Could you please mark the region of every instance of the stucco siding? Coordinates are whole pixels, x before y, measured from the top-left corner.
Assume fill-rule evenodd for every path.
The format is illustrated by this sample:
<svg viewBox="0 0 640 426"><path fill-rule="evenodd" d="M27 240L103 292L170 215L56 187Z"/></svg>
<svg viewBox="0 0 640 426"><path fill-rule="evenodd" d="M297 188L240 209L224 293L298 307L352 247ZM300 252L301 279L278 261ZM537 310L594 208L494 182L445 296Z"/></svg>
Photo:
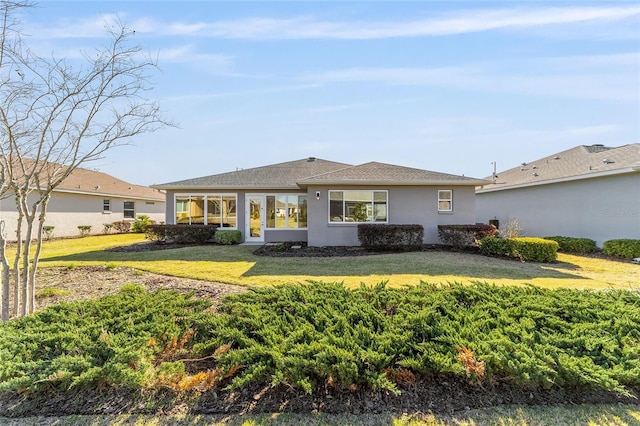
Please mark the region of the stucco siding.
<svg viewBox="0 0 640 426"><path fill-rule="evenodd" d="M309 225L308 244L314 246L328 246L335 245L356 246L360 244L357 237L357 223L329 223L328 212L329 208L328 195L328 190L370 189L375 190L388 190L388 224L422 224L425 232L424 243L429 244L439 243L437 232L437 226L441 224L464 224L475 223L475 196L473 187L457 186L420 187L416 186L396 186L390 187L308 187L309 211ZM438 212L438 190L453 190L453 212ZM320 199L316 199L316 192L320 192Z"/></svg>
<svg viewBox="0 0 640 426"><path fill-rule="evenodd" d="M158 223L165 221L165 202L157 200L152 201L118 198L109 196L67 193L55 192L48 203L45 225L54 226L53 237L78 236L78 225L88 225L92 227L91 234L100 234L103 229L103 224L124 220L124 201L134 201L134 215L145 214ZM5 235L10 241L16 238L17 213L13 198L0 200L0 218L5 221ZM103 210L103 201L106 199L110 200L111 211L106 214Z"/></svg>
<svg viewBox="0 0 640 426"><path fill-rule="evenodd" d="M523 236L546 236L557 235L589 238L595 240L600 247L605 240L620 238L640 239L640 172L618 175L516 189L482 193L477 193L477 216L480 221L486 222L490 219L497 218L502 226L512 219L517 219L523 229Z"/></svg>

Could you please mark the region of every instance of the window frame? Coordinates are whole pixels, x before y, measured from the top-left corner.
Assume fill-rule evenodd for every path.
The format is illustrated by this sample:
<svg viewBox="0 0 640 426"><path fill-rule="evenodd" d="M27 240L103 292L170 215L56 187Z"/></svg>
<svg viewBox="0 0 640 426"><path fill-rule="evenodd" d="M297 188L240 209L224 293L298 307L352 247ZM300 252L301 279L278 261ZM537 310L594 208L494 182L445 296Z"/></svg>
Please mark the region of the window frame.
<svg viewBox="0 0 640 426"><path fill-rule="evenodd" d="M123 218L126 219L135 219L135 201L124 201L123 204ZM127 203L131 203L132 207L133 208L127 208ZM128 212L132 212L132 216L127 216Z"/></svg>
<svg viewBox="0 0 640 426"><path fill-rule="evenodd" d="M238 229L238 193L175 193L173 197L174 201L173 208L173 219L175 224L180 224L177 217L178 213L187 213L189 218L189 222L185 224L196 224L209 225L209 208L210 198L221 202L226 198L232 197L235 201L235 226L225 227L223 229L234 230ZM190 205L192 197L202 198L203 206L203 223L193 223L190 211ZM225 219L230 217L224 215L224 209L220 208L219 222L215 222L214 224L223 224ZM186 209L178 211L178 200L179 198L188 200L179 200L182 202L186 201L183 206Z"/></svg>
<svg viewBox="0 0 640 426"><path fill-rule="evenodd" d="M334 189L328 190L327 197L328 208L327 209L327 216L328 224L333 225L355 225L363 223L380 224L389 224L389 189ZM347 209L346 203L348 201L344 195L347 192L370 192L371 196L370 201L364 201L371 206L371 220L356 222L358 221L349 221L345 220L347 215L345 213ZM342 193L342 220L338 221L332 219L331 211L332 193ZM381 204L381 201L376 201L375 196L376 193L385 193L385 220L381 221L375 220L375 206Z"/></svg>
<svg viewBox="0 0 640 426"><path fill-rule="evenodd" d="M269 217L271 213L266 210L265 230L275 231L290 230L308 230L308 193L269 193L264 195L265 197L265 209L269 209L269 198L273 196L274 200L273 206L275 215L277 208L279 199L284 198L284 226L279 228L277 218L270 219ZM295 221L296 225L300 223L300 211L302 205L300 201L301 196L306 200L306 226L302 227L290 227L291 221L290 209L292 208L296 210L295 216L297 220ZM292 203L291 198L296 197L296 202ZM271 221L273 222L273 226L269 226Z"/></svg>
<svg viewBox="0 0 640 426"><path fill-rule="evenodd" d="M453 189L442 189L444 190L439 190L437 195L438 199L437 204L438 209L438 213L452 213L454 208L453 201ZM441 203L449 203L449 209L441 208L441 207ZM449 198L444 198L440 195L445 193L449 193Z"/></svg>
<svg viewBox="0 0 640 426"><path fill-rule="evenodd" d="M112 213L111 206L111 200L109 199L103 199L103 214L108 214Z"/></svg>

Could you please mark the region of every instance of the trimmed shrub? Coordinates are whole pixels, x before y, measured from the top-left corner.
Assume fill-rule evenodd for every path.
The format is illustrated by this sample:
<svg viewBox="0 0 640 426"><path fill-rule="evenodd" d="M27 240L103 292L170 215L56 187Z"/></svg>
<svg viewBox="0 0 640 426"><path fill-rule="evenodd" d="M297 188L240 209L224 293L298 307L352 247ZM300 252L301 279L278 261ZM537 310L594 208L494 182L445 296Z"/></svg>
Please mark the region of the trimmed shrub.
<svg viewBox="0 0 640 426"><path fill-rule="evenodd" d="M497 233L497 229L494 225L480 224L470 225L438 225L438 234L439 238L443 243L454 247L477 246L479 241L484 238L493 236Z"/></svg>
<svg viewBox="0 0 640 426"><path fill-rule="evenodd" d="M135 233L143 233L145 232L147 227L154 223L153 222L148 215L144 215L142 214L137 216L137 217L131 226L131 231Z"/></svg>
<svg viewBox="0 0 640 426"><path fill-rule="evenodd" d="M80 225L76 227L78 228L80 237L84 237L90 234L92 227L91 225Z"/></svg>
<svg viewBox="0 0 640 426"><path fill-rule="evenodd" d="M48 226L46 225L42 227L42 228L45 240L50 240L53 236L54 226Z"/></svg>
<svg viewBox="0 0 640 426"><path fill-rule="evenodd" d="M399 225L377 224L358 224L358 238L362 246L367 249L377 251L407 251L420 249L422 245L424 236L424 229L422 225Z"/></svg>
<svg viewBox="0 0 640 426"><path fill-rule="evenodd" d="M202 244L214 240L214 236L218 227L217 225L168 225L149 225L146 230L145 234L145 238L154 241L162 241L179 244Z"/></svg>
<svg viewBox="0 0 640 426"><path fill-rule="evenodd" d="M556 241L559 244L558 251L565 252L581 254L591 253L597 251L596 241L586 238L579 238L559 236L547 236L549 237L544 237L544 239Z"/></svg>
<svg viewBox="0 0 640 426"><path fill-rule="evenodd" d="M103 226L103 234L110 234L113 228L114 228L114 224L112 223L104 223Z"/></svg>
<svg viewBox="0 0 640 426"><path fill-rule="evenodd" d="M616 239L612 240L604 241L603 248L604 253L610 256L621 257L629 259L640 257L640 240L628 239Z"/></svg>
<svg viewBox="0 0 640 426"><path fill-rule="evenodd" d="M224 245L230 245L239 244L242 240L242 235L241 231L237 230L224 230L220 229L215 232L214 238L216 243Z"/></svg>
<svg viewBox="0 0 640 426"><path fill-rule="evenodd" d="M551 262L557 260L558 243L554 241L538 238L524 237L526 238L501 238L489 237L481 240L480 245L481 253L485 255L517 258L523 261L546 262Z"/></svg>
<svg viewBox="0 0 640 426"><path fill-rule="evenodd" d="M130 231L131 227L131 223L124 220L116 222L113 223L113 227L116 231L118 233L126 233Z"/></svg>

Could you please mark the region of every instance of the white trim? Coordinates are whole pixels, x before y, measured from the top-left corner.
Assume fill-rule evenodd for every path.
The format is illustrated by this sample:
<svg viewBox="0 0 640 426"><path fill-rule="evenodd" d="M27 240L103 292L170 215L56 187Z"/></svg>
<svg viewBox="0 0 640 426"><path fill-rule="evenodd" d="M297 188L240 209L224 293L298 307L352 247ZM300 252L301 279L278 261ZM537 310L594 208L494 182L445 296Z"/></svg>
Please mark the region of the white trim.
<svg viewBox="0 0 640 426"><path fill-rule="evenodd" d="M439 189L437 192L437 207L438 213L452 213L454 209L453 196L454 198L454 191L451 189ZM451 204L449 209L441 209L440 206L440 202L442 201L447 201ZM440 194L442 192L449 192L450 194L450 199L441 199Z"/></svg>
<svg viewBox="0 0 640 426"><path fill-rule="evenodd" d="M251 194L247 193L245 196L245 228L244 243L261 243L265 241L266 217L266 196L263 194ZM257 237L251 237L251 211L250 200L255 199L260 201L260 235Z"/></svg>
<svg viewBox="0 0 640 426"><path fill-rule="evenodd" d="M389 189L381 189L360 188L356 189L327 189L327 223L330 225L355 225L363 223L382 224L389 224L389 215L390 211L389 204L390 204L389 197ZM382 192L386 193L386 221L373 221L355 222L345 221L343 217L342 221L331 221L331 192L341 192L343 193L347 191L351 191L355 192L360 191L367 191L371 192L371 201L372 209L375 204L374 195L375 192ZM344 196L342 202L343 206L342 210L345 217L345 201Z"/></svg>
<svg viewBox="0 0 640 426"><path fill-rule="evenodd" d="M204 197L204 207L203 211L204 217L204 224L207 225L208 223L208 204L206 201L206 196L216 196L220 197L227 196L231 196L235 197L236 203L236 226L232 227L224 227L225 230L238 230L238 194L229 192L230 193L220 192L190 192L186 193L173 193L173 202L172 215L174 224L177 224L177 208L177 197ZM221 219L222 222L222 216Z"/></svg>

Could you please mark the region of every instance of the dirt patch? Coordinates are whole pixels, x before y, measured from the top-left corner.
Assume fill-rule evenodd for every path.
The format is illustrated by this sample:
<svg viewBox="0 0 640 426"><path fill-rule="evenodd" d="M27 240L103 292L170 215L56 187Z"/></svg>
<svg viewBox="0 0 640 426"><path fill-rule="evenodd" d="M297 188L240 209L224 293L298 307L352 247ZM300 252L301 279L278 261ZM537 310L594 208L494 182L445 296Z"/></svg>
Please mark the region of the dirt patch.
<svg viewBox="0 0 640 426"><path fill-rule="evenodd" d="M125 284L134 284L139 285L150 291L161 289L173 289L184 293L195 292L195 296L209 299L217 303L224 295L246 291L244 287L215 282L190 279L161 275L124 267L111 268L107 266L84 266L72 268L61 267L39 268L36 292L38 310L63 302L69 302L92 299L115 293ZM50 289L63 290L60 292L48 292L44 289Z"/></svg>

